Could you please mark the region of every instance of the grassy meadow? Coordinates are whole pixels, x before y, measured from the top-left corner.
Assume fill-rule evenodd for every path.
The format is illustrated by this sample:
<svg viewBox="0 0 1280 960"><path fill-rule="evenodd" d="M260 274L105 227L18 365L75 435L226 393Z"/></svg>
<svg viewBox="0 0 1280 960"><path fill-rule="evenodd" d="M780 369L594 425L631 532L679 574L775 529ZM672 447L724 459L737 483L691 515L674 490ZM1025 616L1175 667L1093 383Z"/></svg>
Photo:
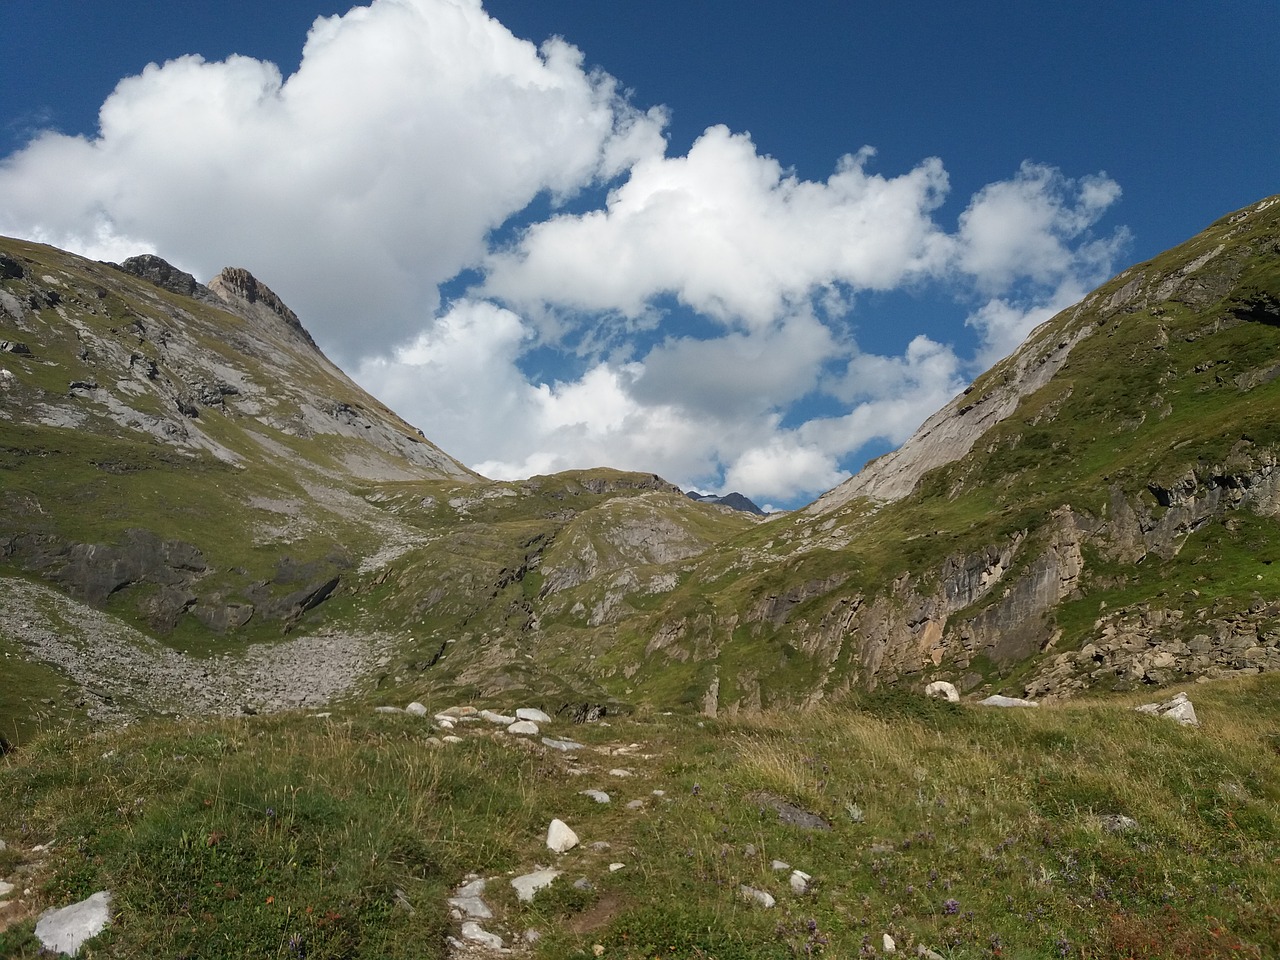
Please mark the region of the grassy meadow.
<svg viewBox="0 0 1280 960"><path fill-rule="evenodd" d="M39 910L112 889L115 920L81 956L382 958L447 956L448 894L471 872L491 879L485 897L497 916L481 923L530 958L752 958L884 956L888 933L900 955L915 956L921 946L943 957L1275 957L1280 946L1280 677L1263 675L1190 687L1202 726L1195 730L1130 710L1143 696L1090 699L1034 710L995 710L933 702L909 693L871 694L838 706L720 720L642 712L593 724L552 723L543 732L578 739L585 749L565 754L481 722L460 727L461 743L439 743L431 721L352 705L324 718L301 714L194 723L152 722L110 732L50 731L0 760L0 878L20 877L32 896L0 911L0 957L36 957L34 926ZM530 903L518 902L507 878L551 865L564 874ZM548 852L543 839L553 816L568 822L583 842L562 856ZM783 823L777 809L787 805L825 819L830 830ZM813 876L808 889L796 894L775 859ZM767 909L743 897L742 885L772 893L777 905ZM610 793L608 805L581 794L588 788Z"/></svg>

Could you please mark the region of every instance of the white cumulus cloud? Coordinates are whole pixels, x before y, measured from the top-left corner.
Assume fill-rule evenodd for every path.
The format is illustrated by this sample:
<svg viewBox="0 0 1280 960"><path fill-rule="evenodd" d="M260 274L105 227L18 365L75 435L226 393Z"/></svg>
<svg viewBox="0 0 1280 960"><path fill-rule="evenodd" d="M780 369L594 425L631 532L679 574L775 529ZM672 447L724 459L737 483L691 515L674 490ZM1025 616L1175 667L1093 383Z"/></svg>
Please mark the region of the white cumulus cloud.
<svg viewBox="0 0 1280 960"><path fill-rule="evenodd" d="M343 360L406 338L406 324L435 310L438 285L484 256L486 235L544 191L565 196L662 148L662 112L638 113L620 97L613 77L585 70L581 53L559 39L538 46L517 38L484 12L478 0L375 0L368 6L314 22L297 72L285 79L274 65L239 56L213 63L191 54L122 80L101 108L99 134L86 138L47 132L0 164L0 230L37 238L92 255L116 257L151 249L206 278L227 264L247 265L283 296Z"/></svg>

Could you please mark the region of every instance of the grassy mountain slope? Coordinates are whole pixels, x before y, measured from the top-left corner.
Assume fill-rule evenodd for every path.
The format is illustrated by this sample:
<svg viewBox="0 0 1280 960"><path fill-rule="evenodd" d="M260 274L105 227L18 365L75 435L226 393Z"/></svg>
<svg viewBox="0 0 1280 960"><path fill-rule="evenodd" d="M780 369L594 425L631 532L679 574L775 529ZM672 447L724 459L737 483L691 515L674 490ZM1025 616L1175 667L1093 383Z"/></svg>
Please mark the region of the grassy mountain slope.
<svg viewBox="0 0 1280 960"><path fill-rule="evenodd" d="M198 696L183 704L182 679L141 691L149 668L201 674L225 667L213 658L258 656L254 644L279 644L289 635L322 633L349 647L378 637L380 663L392 649L405 665L439 661L445 639L475 640L471 671L482 671L532 617L524 573L563 526L588 559L553 550L553 581L562 587L641 563L659 564L698 552L751 522L720 509L695 505L658 478L602 470L512 484L491 484L462 467L349 380L320 353L292 312L245 270L226 270L205 287L154 257L131 259L120 269L35 244L6 240L0 244L0 578L5 585L0 644L30 682L0 684L0 722L9 738L68 711L115 715L126 698L139 708L195 711ZM205 664L172 661L158 649L136 670L94 671L105 639L48 595L33 593L12 577L33 579L117 618L137 647L151 639ZM272 706L267 696L246 686L227 705ZM617 544L597 534L617 522ZM636 500L635 509L611 505L618 498ZM441 668L443 679L467 682Z"/></svg>
<svg viewBox="0 0 1280 960"><path fill-rule="evenodd" d="M1280 405L1280 204L1274 198L1223 219L1189 242L1121 275L1034 332L1025 345L978 380L904 446L804 512L767 523L702 559L699 567L654 614L621 628L603 675L617 688L616 666L644 664L626 685L670 696L674 670L688 702L732 709L840 695L854 686L950 679L966 690L1065 695L1085 685L1120 688L1225 672L1280 668L1280 610L1274 545L1279 542L1276 461Z"/></svg>
<svg viewBox="0 0 1280 960"><path fill-rule="evenodd" d="M369 681L394 700L449 689L459 696L546 695L564 702L671 705L713 714L838 698L858 689L950 679L967 693L1004 692L1046 697L1280 668L1280 621L1274 551L1280 479L1275 475L1280 399L1280 204L1270 199L1227 217L1173 251L1126 271L1047 323L928 422L913 439L804 511L764 521L690 500L656 477L599 470L491 484L466 472L333 371L279 301L233 270L188 297L45 248L14 245L3 285L7 340L30 339L33 352L6 354L3 496L7 569L46 580L180 649L206 655L278 638L296 626L385 640Z"/></svg>

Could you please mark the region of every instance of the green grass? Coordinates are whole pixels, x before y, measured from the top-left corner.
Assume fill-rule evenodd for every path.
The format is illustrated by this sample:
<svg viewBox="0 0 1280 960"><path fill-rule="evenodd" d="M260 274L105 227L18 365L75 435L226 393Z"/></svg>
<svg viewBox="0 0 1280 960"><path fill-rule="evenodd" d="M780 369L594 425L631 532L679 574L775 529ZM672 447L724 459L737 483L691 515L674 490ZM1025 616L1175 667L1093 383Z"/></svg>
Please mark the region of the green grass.
<svg viewBox="0 0 1280 960"><path fill-rule="evenodd" d="M1280 826L1280 677L1261 677L1196 686L1191 692L1203 726L1192 730L1130 711L1133 698L1086 701L1032 712L950 706L900 692L861 696L840 707L705 722L647 711L603 725L551 729L589 744L573 761L525 742L468 727L461 745L433 745L429 722L349 708L327 721L302 715L177 725L158 722L92 737L50 734L0 760L0 834L11 846L0 870L36 863L37 910L108 888L115 894L115 922L87 954L99 958L141 956L444 957L448 893L470 871L491 878L486 897L499 916L483 925L512 942L531 926L543 935L532 954L545 960L594 955L598 944L608 958L870 956L888 932L907 956L922 944L948 958L1269 957L1280 951L1280 866L1273 853ZM530 904L518 904L505 878L553 862L565 875ZM551 816L569 821L584 843L558 859L541 844ZM763 797L784 800L830 821L829 832L783 824ZM34 958L33 914L0 935L0 954ZM813 875L810 891L794 894L774 858ZM778 897L772 911L747 903L738 891L745 883ZM1129 815L1137 827L1110 833L1102 817ZM578 794L587 787L606 789L614 801L604 806ZM53 842L44 860L30 848Z"/></svg>

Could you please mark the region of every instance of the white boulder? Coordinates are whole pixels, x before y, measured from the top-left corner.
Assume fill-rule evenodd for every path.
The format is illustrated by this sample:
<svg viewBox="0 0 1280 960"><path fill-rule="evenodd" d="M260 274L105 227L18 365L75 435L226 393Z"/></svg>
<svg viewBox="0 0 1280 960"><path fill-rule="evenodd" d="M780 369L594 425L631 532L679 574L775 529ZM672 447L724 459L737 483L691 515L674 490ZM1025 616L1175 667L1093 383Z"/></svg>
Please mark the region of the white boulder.
<svg viewBox="0 0 1280 960"><path fill-rule="evenodd" d="M552 819L547 832L546 844L549 849L556 853L564 853L578 844L579 840L577 834L562 821L558 819Z"/></svg>
<svg viewBox="0 0 1280 960"><path fill-rule="evenodd" d="M1179 723L1190 726L1200 726L1193 706L1186 693L1180 693L1172 699L1160 704L1145 704L1135 708L1139 712L1161 716Z"/></svg>
<svg viewBox="0 0 1280 960"><path fill-rule="evenodd" d="M515 716L519 719L541 724L552 723L552 717L538 708L517 708Z"/></svg>
<svg viewBox="0 0 1280 960"><path fill-rule="evenodd" d="M947 681L935 681L928 684L925 689L925 695L932 698L946 699L949 702L959 702L959 693L953 684Z"/></svg>
<svg viewBox="0 0 1280 960"><path fill-rule="evenodd" d="M1000 695L993 695L979 702L979 705L985 706L1002 707L1039 707L1038 703L1034 701Z"/></svg>

